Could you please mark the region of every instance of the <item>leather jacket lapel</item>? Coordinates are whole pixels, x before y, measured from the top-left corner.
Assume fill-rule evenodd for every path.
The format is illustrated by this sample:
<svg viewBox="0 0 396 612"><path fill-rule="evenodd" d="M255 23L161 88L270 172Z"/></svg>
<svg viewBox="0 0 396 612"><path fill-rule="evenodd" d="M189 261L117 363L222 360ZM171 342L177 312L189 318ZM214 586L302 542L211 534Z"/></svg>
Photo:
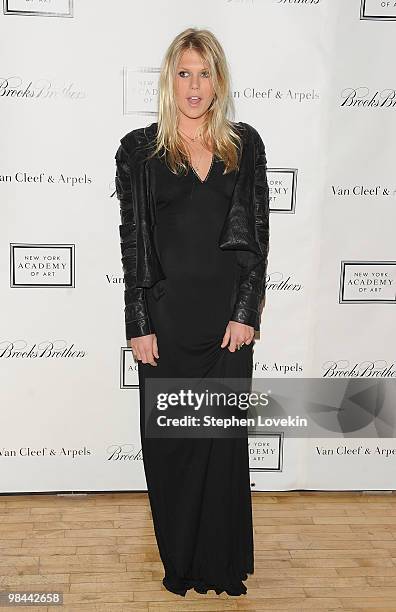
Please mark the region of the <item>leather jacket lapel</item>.
<svg viewBox="0 0 396 612"><path fill-rule="evenodd" d="M133 196L135 204L136 224L136 285L142 287L150 287L159 280L166 278L162 268L158 253L155 247L153 231L155 220L155 205L151 180L152 176L150 161L146 159L149 151L147 147L147 139L144 135L143 130L138 130L134 137L132 146L127 145L133 133L129 133L120 140L131 152L130 167L134 191ZM157 124L153 124L144 130L151 136L153 132L153 127Z"/></svg>
<svg viewBox="0 0 396 612"><path fill-rule="evenodd" d="M220 248L227 249L249 250L261 256L261 251L255 237L255 223L253 211L253 192L254 182L251 177L254 172L255 163L254 154L254 144L249 137L249 132L242 127L240 133L243 144L243 148L240 162L240 166L237 177L229 210L225 220L219 241Z"/></svg>

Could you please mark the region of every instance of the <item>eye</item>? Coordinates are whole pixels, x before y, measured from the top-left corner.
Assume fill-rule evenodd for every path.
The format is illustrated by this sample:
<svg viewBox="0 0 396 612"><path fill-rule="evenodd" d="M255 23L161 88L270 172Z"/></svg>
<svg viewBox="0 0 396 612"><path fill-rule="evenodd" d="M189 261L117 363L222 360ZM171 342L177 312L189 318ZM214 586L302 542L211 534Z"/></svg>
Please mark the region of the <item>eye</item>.
<svg viewBox="0 0 396 612"><path fill-rule="evenodd" d="M207 70L205 70L201 72L201 75L205 78L209 78L210 76L210 72ZM183 78L185 78L184 74L185 75L189 75L189 72L184 70L180 71L177 74Z"/></svg>

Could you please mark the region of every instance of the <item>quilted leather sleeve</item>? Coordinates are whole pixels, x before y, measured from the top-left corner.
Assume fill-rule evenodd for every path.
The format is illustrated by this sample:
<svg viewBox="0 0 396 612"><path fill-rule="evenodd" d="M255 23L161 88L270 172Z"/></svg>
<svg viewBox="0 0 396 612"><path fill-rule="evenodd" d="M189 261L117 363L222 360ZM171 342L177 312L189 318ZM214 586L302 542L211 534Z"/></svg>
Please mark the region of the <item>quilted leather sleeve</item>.
<svg viewBox="0 0 396 612"><path fill-rule="evenodd" d="M252 128L255 138L254 199L254 209L256 238L261 250L261 257L248 250L240 254L239 260L241 268L239 291L231 319L232 320L252 326L258 332L260 328L260 307L266 292L265 281L267 272L269 245L269 189L267 179L267 163L265 146L257 130Z"/></svg>
<svg viewBox="0 0 396 612"><path fill-rule="evenodd" d="M115 185L120 207L121 224L119 226L122 265L124 274L124 301L125 329L126 339L147 335L153 333L153 327L148 312L144 287L136 287L136 223L134 210L131 177L129 166L129 155L122 143L115 154L116 166Z"/></svg>

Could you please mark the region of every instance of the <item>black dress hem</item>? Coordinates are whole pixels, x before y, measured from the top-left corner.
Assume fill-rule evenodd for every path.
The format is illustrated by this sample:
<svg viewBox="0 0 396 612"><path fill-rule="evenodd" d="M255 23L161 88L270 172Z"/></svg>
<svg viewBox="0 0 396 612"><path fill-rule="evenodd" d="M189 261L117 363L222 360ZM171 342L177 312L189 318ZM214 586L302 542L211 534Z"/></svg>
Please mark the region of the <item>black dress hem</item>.
<svg viewBox="0 0 396 612"><path fill-rule="evenodd" d="M205 594L210 590L214 590L218 596L219 595L224 592L231 596L239 596L247 593L247 588L242 581L247 579L249 575L253 575L253 571L251 572L246 572L241 576L241 580L232 584L214 584L206 581L201 578L191 579L169 578L171 577L165 575L162 581L165 588L172 593L185 597L188 590L193 589L198 593Z"/></svg>

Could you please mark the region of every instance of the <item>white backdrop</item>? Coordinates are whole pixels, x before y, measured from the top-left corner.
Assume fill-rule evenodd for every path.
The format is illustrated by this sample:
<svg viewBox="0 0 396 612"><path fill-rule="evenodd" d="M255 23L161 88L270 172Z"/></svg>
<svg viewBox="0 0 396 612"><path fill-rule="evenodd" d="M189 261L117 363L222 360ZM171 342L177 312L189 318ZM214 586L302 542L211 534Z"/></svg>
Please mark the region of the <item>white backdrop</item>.
<svg viewBox="0 0 396 612"><path fill-rule="evenodd" d="M1 407L0 448L0 492L146 490L139 435L137 371L124 339L123 284L118 231L119 207L114 193L115 153L121 137L130 130L155 122L158 70L165 49L176 34L190 26L210 28L220 39L229 61L237 119L255 125L266 144L271 202L271 233L266 306L259 339L255 343L255 377L395 376L395 221L396 100L394 74L396 5L378 0L200 0L175 0L166 4L159 0L131 1L6 0L0 17L1 71L1 243L0 272L2 313L0 335ZM252 490L319 489L395 489L395 438L288 440L271 435L250 439ZM362 444L374 450L371 456L337 454L337 447L352 449ZM394 454L374 453L377 446Z"/></svg>

